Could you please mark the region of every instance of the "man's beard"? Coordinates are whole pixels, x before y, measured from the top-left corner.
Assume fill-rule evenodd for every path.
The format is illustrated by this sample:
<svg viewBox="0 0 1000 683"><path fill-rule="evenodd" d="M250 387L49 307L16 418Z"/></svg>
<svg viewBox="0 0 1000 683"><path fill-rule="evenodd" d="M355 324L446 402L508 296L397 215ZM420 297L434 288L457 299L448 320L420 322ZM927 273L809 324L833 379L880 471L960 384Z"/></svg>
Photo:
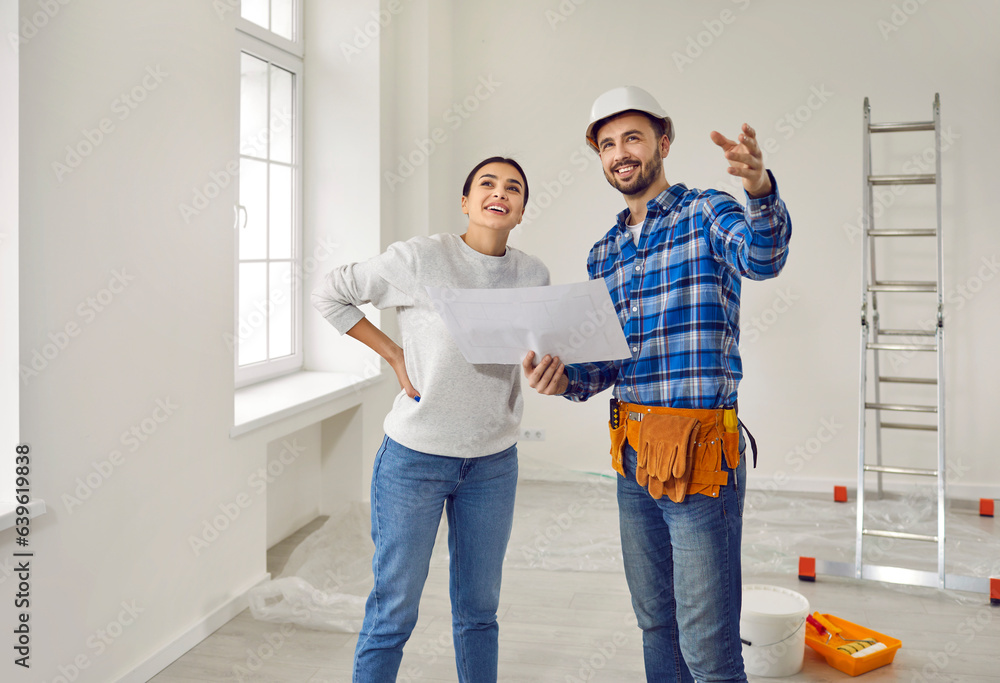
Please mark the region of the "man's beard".
<svg viewBox="0 0 1000 683"><path fill-rule="evenodd" d="M662 159L658 158L654 158L641 164L638 174L634 178L627 181L623 181L619 179L615 171L610 171L610 177L606 172L606 177L611 185L624 195L634 195L643 193L657 178L658 174L662 171Z"/></svg>

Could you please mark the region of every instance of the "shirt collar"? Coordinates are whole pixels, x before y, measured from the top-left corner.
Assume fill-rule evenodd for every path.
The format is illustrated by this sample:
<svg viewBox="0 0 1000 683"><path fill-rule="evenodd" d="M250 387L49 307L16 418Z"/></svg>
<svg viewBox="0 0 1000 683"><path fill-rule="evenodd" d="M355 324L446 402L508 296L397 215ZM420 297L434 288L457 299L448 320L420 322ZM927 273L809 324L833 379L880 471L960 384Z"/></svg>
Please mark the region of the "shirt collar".
<svg viewBox="0 0 1000 683"><path fill-rule="evenodd" d="M689 189L682 183L678 183L672 185L654 198L647 202L647 217L651 211L654 215L658 213L668 213L674 204L678 202ZM626 222L629 215L629 209L627 208L617 214L617 225L620 230L627 233L628 229Z"/></svg>

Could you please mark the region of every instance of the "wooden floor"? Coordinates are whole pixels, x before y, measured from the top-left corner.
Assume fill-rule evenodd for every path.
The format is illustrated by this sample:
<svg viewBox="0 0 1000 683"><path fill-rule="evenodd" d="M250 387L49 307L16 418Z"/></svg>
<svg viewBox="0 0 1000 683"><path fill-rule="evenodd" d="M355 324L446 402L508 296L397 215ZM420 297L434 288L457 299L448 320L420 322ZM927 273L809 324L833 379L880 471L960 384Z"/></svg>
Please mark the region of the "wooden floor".
<svg viewBox="0 0 1000 683"><path fill-rule="evenodd" d="M500 611L500 680L519 683L614 682L644 681L640 636L633 617L623 575L619 572L554 571L505 568ZM892 664L861 677L864 683L945 681L974 682L1000 681L1000 607L990 607L986 596L878 584L824 576L805 584L789 573L766 573L744 577L744 583L762 583L790 588L807 596L813 609L834 614L900 639L903 643ZM349 681L356 634L317 631L298 626L259 622L246 610L151 680L155 683L190 683L203 681L343 683ZM456 682L451 639L446 567L439 563L433 567L422 599L420 621L406 648L398 682ZM855 680L830 667L808 647L802 672L782 680L751 676L750 681L780 680L815 683ZM325 520L320 518L270 550L267 569L277 577L293 548ZM984 554L1000 555L995 545L983 549Z"/></svg>

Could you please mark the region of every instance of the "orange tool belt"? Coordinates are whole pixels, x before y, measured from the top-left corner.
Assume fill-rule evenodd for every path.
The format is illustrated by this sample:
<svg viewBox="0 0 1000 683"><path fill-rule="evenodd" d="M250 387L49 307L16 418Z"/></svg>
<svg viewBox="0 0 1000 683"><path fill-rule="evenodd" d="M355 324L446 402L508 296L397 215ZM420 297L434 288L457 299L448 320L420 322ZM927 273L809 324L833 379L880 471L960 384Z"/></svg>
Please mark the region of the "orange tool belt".
<svg viewBox="0 0 1000 683"><path fill-rule="evenodd" d="M613 400L610 423L612 467L624 477L622 458L626 440L637 452L636 481L658 500L666 493L671 501L679 503L689 494L702 494L717 498L721 486L728 484L728 473L722 470L723 455L730 469L735 470L739 463L739 423L734 408L710 409L681 409L633 404Z"/></svg>

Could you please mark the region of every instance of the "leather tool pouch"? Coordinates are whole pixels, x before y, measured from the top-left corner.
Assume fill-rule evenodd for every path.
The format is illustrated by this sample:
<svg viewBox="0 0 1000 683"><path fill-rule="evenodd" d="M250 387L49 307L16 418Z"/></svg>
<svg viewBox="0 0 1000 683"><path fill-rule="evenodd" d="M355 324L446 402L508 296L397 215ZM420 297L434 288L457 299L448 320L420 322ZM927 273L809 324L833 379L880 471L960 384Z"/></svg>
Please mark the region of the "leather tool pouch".
<svg viewBox="0 0 1000 683"><path fill-rule="evenodd" d="M626 424L622 423L617 427L612 426L609 422L611 445L612 467L619 475L624 476L623 457L623 452L626 439Z"/></svg>
<svg viewBox="0 0 1000 683"><path fill-rule="evenodd" d="M648 408L620 403L612 398L609 424L612 462L614 470L624 477L623 452L626 441L635 448L637 455L636 480L657 500L665 494L674 502L682 502L687 495L698 493L717 498L721 487L727 484L729 475L722 467L723 457L729 469L735 470L740 461L738 420L733 409L706 410L694 409L657 413ZM642 421L627 419L629 409L643 410Z"/></svg>
<svg viewBox="0 0 1000 683"><path fill-rule="evenodd" d="M678 503L683 501L687 494L697 459L700 455L696 439L701 427L699 421L691 417L666 414L645 414L643 418L638 436L636 481L647 489L654 499L660 499L665 492L671 501Z"/></svg>

